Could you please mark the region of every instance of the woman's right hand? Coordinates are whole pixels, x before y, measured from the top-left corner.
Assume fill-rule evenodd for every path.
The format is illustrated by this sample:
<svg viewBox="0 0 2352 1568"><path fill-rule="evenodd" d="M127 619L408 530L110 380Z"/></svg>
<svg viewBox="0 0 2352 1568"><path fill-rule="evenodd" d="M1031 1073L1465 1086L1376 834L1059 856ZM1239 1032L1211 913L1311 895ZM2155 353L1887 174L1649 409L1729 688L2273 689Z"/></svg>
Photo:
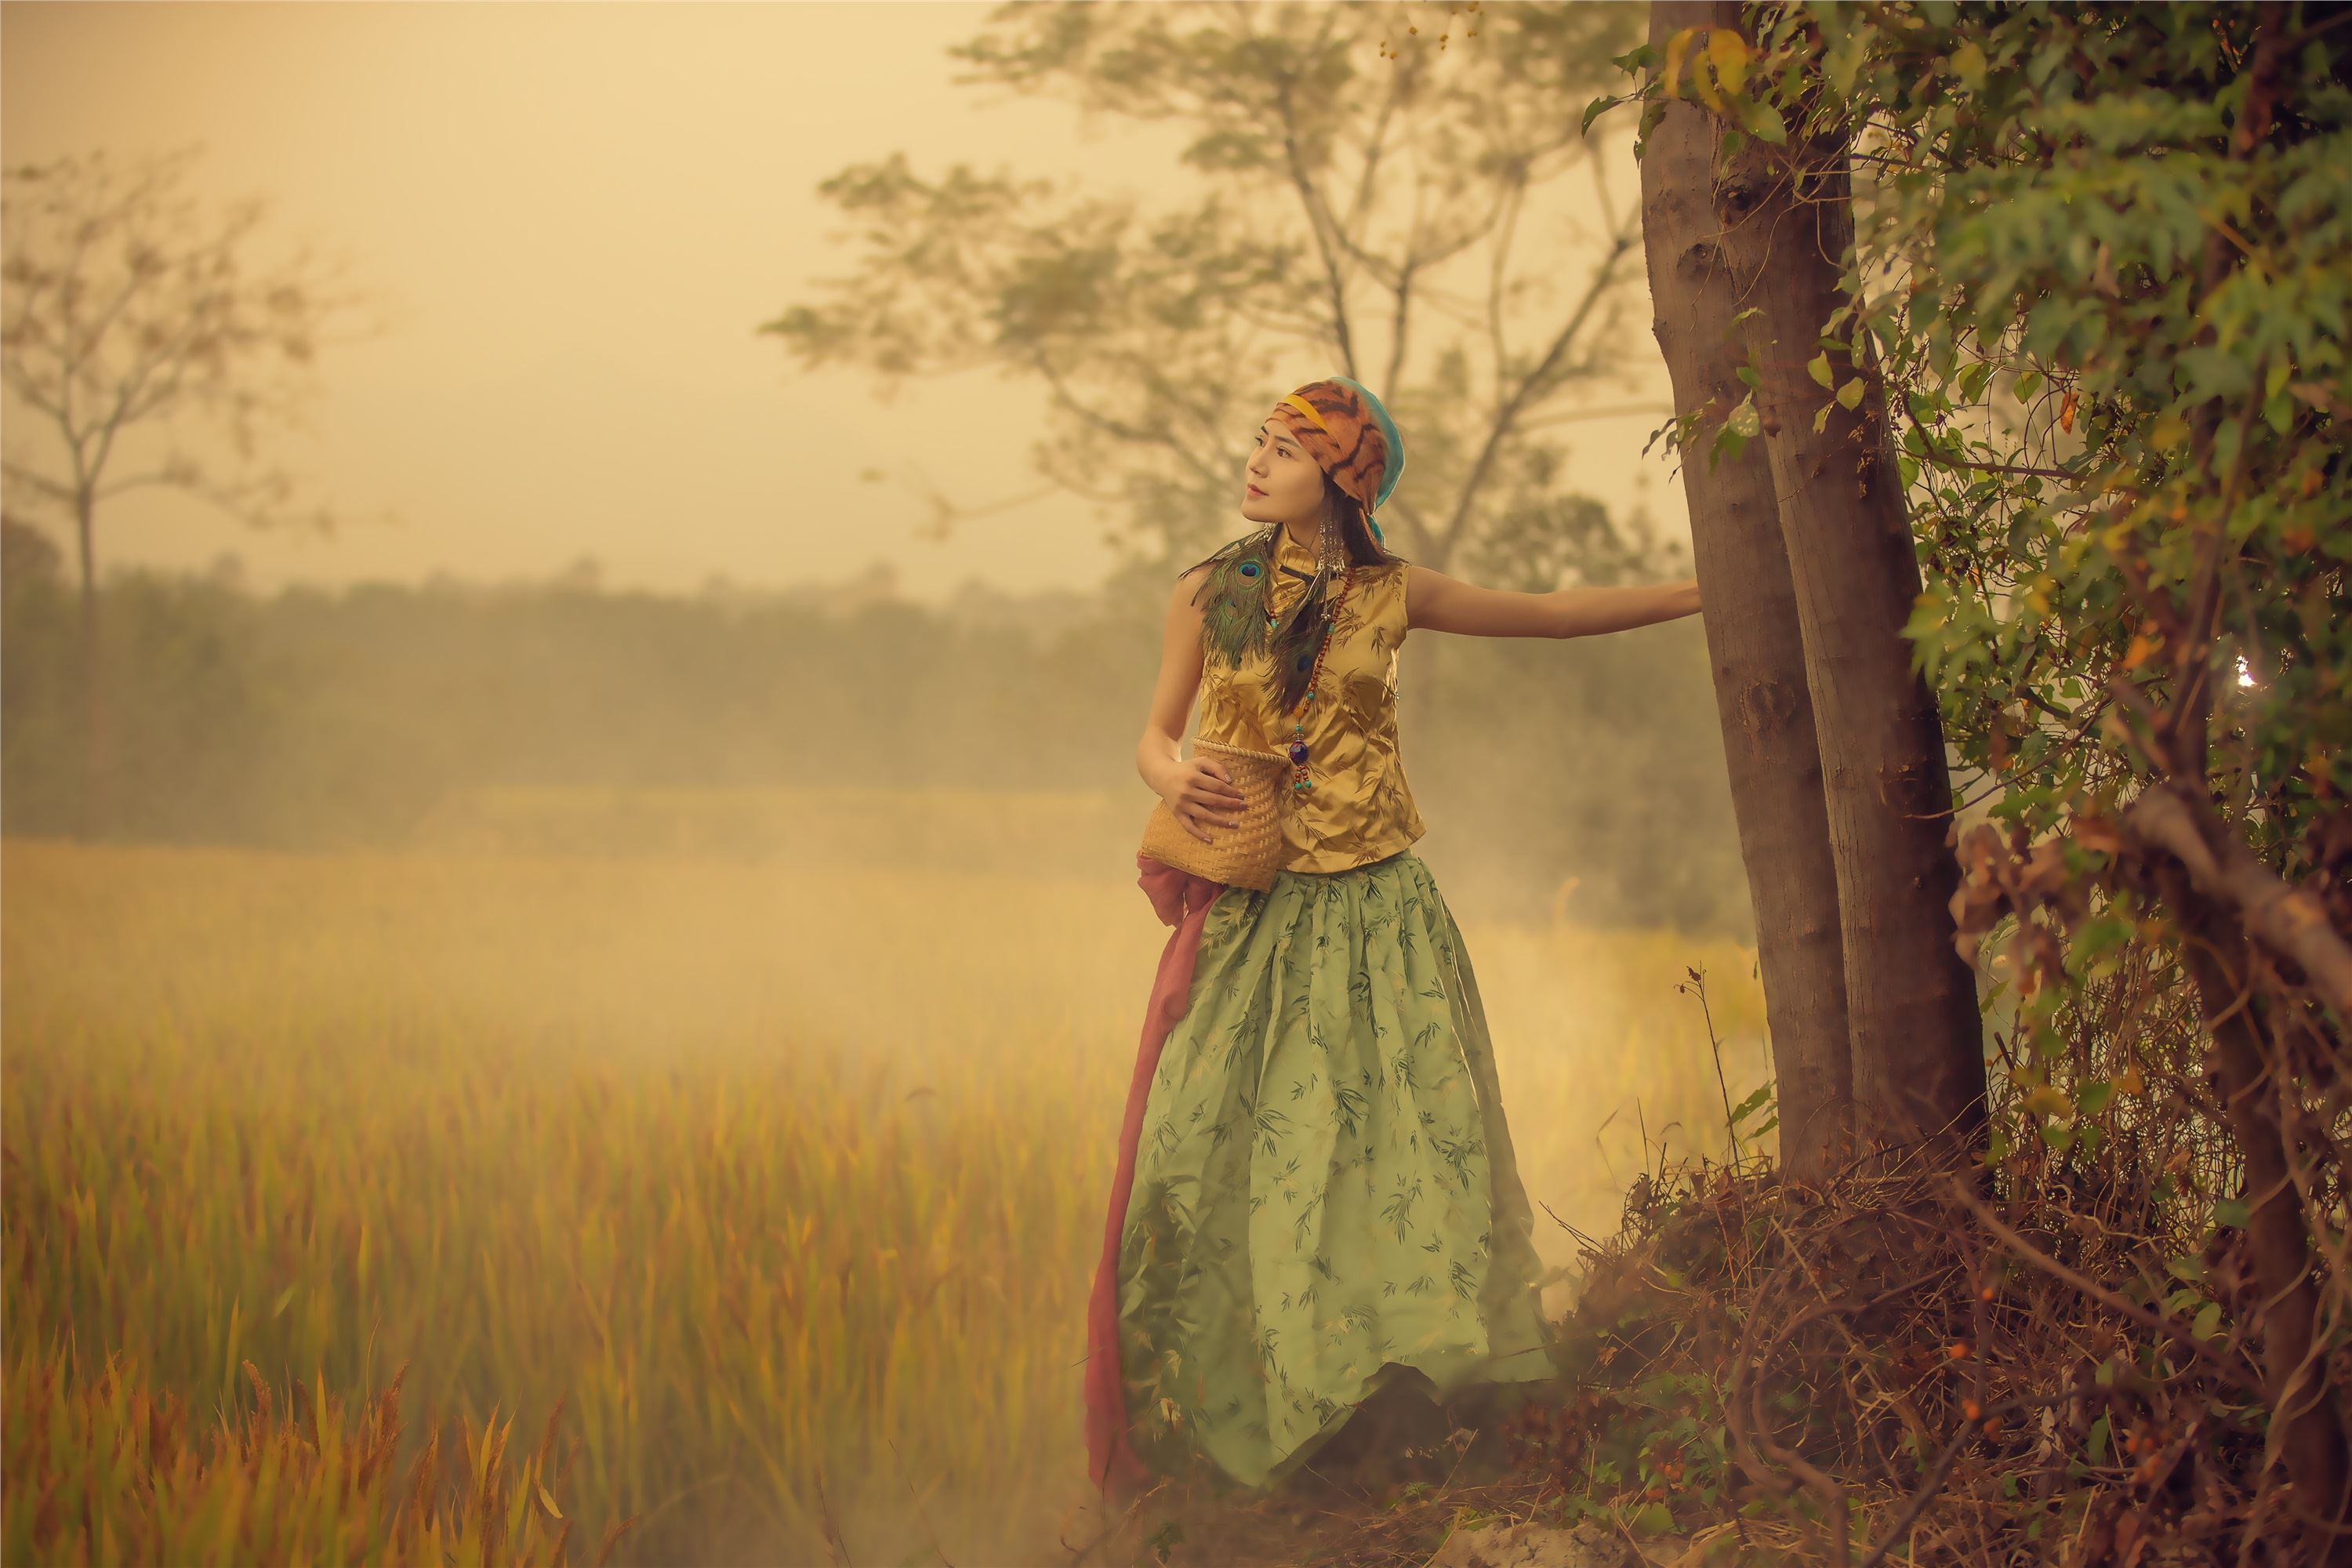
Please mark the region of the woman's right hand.
<svg viewBox="0 0 2352 1568"><path fill-rule="evenodd" d="M1232 782L1223 764L1211 758L1197 756L1178 761L1164 777L1161 794L1177 820L1186 830L1205 842L1212 840L1211 827L1230 827L1239 821L1245 802L1243 794Z"/></svg>

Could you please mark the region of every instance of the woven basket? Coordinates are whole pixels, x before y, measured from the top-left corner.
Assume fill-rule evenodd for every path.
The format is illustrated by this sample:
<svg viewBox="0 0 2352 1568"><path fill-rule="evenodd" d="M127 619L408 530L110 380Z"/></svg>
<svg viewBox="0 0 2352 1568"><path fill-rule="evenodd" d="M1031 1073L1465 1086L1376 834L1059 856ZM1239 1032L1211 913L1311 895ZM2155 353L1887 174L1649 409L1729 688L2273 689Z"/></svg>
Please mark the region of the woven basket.
<svg viewBox="0 0 2352 1568"><path fill-rule="evenodd" d="M1231 826L1211 825L1208 841L1196 837L1179 821L1164 799L1155 806L1146 825L1140 852L1176 868L1223 883L1265 891L1270 889L1283 847L1276 789L1291 766L1283 755L1207 742L1195 742L1195 753L1219 761L1244 798L1237 821Z"/></svg>

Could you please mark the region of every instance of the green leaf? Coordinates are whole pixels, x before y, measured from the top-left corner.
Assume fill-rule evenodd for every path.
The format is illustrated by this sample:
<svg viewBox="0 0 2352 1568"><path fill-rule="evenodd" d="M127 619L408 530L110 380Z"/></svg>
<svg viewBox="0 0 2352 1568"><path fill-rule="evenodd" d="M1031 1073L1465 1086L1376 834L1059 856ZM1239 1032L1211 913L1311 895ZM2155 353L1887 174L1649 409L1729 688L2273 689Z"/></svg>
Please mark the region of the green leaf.
<svg viewBox="0 0 2352 1568"><path fill-rule="evenodd" d="M1841 99L1850 98L1870 39L1866 35L1871 29L1864 28L1855 31L1824 50L1822 65L1824 74Z"/></svg>
<svg viewBox="0 0 2352 1568"><path fill-rule="evenodd" d="M1836 393L1836 401L1848 410L1856 409L1863 395L1863 382L1859 376L1846 382Z"/></svg>
<svg viewBox="0 0 2352 1568"><path fill-rule="evenodd" d="M1603 95L1593 100L1584 110L1580 128L1580 134L1588 134L1593 122L1600 115L1623 100L1619 95Z"/></svg>
<svg viewBox="0 0 2352 1568"><path fill-rule="evenodd" d="M1824 351L1808 363L1807 369L1812 379L1825 389L1834 387L1834 379L1827 355Z"/></svg>
<svg viewBox="0 0 2352 1568"><path fill-rule="evenodd" d="M1751 392L1730 414L1717 431L1710 450L1710 463L1727 457L1736 461L1742 454L1747 442L1761 431L1760 418Z"/></svg>
<svg viewBox="0 0 2352 1568"><path fill-rule="evenodd" d="M1740 380L1752 389L1760 387L1760 378L1758 372L1749 364L1741 364L1736 368L1736 373Z"/></svg>
<svg viewBox="0 0 2352 1568"><path fill-rule="evenodd" d="M2229 474L2234 467L2245 435L2243 422L2235 416L2222 421L2216 432L2212 445L2210 471L2218 476Z"/></svg>
<svg viewBox="0 0 2352 1568"><path fill-rule="evenodd" d="M2198 1312L2191 1325L2191 1332L2200 1340L2211 1340L2221 1331L2221 1309L2220 1303L2209 1301Z"/></svg>
<svg viewBox="0 0 2352 1568"><path fill-rule="evenodd" d="M1787 133L1785 123L1778 110L1769 102L1756 99L1742 99L1739 103L1741 127L1759 141L1776 145L1786 144Z"/></svg>
<svg viewBox="0 0 2352 1568"><path fill-rule="evenodd" d="M1964 43L1950 55L1949 63L1955 75L1972 91L1981 89L1987 68L1986 58L1980 47L1972 40Z"/></svg>
<svg viewBox="0 0 2352 1568"><path fill-rule="evenodd" d="M1653 1502L1645 1506L1632 1516L1628 1523L1633 1533L1645 1536L1662 1534L1671 1530L1674 1522L1670 1511L1661 1503Z"/></svg>
<svg viewBox="0 0 2352 1568"><path fill-rule="evenodd" d="M1756 437L1761 431L1760 416L1751 394L1734 409L1726 421L1727 427L1734 430L1744 438Z"/></svg>
<svg viewBox="0 0 2352 1568"><path fill-rule="evenodd" d="M2246 1227L2250 1215L2249 1206L2241 1199L2222 1199L2216 1202L2214 1207L2215 1225L2242 1229Z"/></svg>
<svg viewBox="0 0 2352 1568"><path fill-rule="evenodd" d="M2096 1466L2105 1464L2111 1436L2110 1417L2103 1415L2093 1423L2086 1436L2085 1452L2090 1464Z"/></svg>
<svg viewBox="0 0 2352 1568"><path fill-rule="evenodd" d="M2269 399L2263 404L2262 411L2263 419L2278 436L2284 437L2290 435L2295 416L2293 398L2283 393Z"/></svg>

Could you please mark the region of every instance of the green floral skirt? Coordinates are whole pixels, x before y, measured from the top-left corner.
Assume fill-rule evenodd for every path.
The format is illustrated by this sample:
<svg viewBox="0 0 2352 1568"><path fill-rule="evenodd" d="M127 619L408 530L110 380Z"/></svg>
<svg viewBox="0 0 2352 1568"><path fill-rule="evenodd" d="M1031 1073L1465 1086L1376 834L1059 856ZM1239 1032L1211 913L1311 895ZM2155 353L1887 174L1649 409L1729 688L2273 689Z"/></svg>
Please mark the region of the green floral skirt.
<svg viewBox="0 0 2352 1568"><path fill-rule="evenodd" d="M1441 1399L1473 1383L1526 1383L1555 1375L1550 1335L1539 1310L1531 1210L1515 1164L1481 1003L1460 932L1424 862L1410 850L1339 874L1278 872L1267 892L1227 887L1208 908L1185 1013L1166 1040L1149 1094L1119 1247L1118 1331L1131 1445L1153 1470L1173 1474L1204 1462L1252 1488L1280 1480L1307 1459L1399 1366L1424 1373Z"/></svg>

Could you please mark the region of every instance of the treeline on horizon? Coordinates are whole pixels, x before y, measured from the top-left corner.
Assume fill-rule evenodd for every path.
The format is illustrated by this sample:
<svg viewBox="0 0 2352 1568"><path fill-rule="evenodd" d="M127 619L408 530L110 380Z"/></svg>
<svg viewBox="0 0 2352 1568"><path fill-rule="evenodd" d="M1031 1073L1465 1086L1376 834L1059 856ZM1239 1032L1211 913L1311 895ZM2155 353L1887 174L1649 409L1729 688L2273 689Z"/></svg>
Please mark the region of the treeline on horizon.
<svg viewBox="0 0 2352 1568"><path fill-rule="evenodd" d="M112 796L105 838L299 850L407 847L445 802L484 789L933 788L985 792L1127 791L1149 809L1131 761L1158 656L1158 612L1126 583L1087 601L971 595L940 609L887 597L837 608L804 593L699 596L606 589L577 579L488 586L454 582L287 587L267 597L216 575L115 568L100 587L100 656ZM1696 619L1572 642L1417 637L1404 649L1403 759L1450 894L1497 918L1540 919L1559 907L1591 923L1675 926L1695 933L1752 936L1701 628ZM11 521L0 563L0 828L16 837L79 834L83 721L77 677L79 595L48 534Z"/></svg>

